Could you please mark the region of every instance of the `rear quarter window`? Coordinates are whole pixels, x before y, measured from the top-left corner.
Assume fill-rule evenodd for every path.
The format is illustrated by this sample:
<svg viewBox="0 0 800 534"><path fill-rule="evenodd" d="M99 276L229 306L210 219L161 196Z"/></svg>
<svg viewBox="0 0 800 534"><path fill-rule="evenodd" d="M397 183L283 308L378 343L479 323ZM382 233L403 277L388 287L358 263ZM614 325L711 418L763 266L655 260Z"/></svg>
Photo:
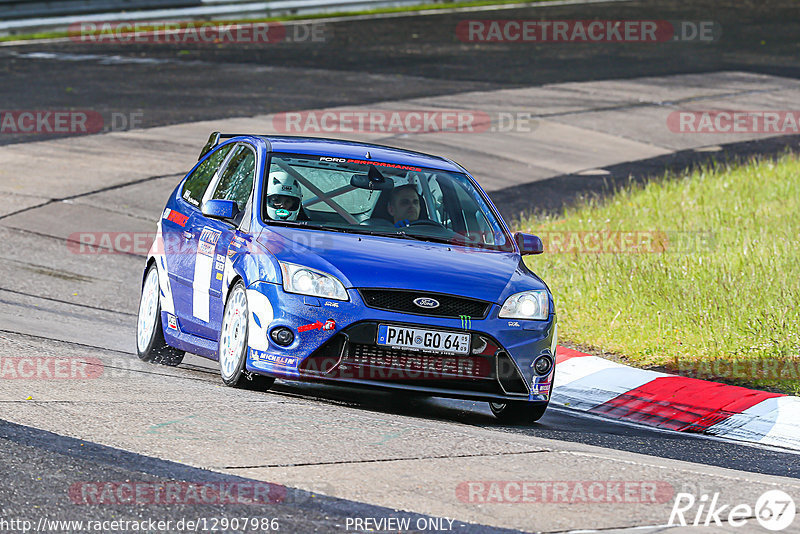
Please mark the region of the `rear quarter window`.
<svg viewBox="0 0 800 534"><path fill-rule="evenodd" d="M220 148L214 152L202 163L196 168L186 180L181 193L181 197L195 207L199 207L209 183L230 151L233 145L229 144Z"/></svg>

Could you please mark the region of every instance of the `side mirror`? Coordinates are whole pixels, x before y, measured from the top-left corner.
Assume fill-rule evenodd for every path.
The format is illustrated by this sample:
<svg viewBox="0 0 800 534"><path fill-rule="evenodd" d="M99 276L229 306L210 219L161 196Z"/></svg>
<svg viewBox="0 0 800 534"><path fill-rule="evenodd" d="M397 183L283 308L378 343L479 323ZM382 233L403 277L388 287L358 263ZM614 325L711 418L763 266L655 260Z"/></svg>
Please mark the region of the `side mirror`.
<svg viewBox="0 0 800 534"><path fill-rule="evenodd" d="M234 219L240 212L240 211L236 202L231 200L213 199L204 203L202 209L202 214L207 217L219 219Z"/></svg>
<svg viewBox="0 0 800 534"><path fill-rule="evenodd" d="M519 248L522 255L539 254L543 253L543 245L542 240L537 236L518 232L514 234L514 238Z"/></svg>

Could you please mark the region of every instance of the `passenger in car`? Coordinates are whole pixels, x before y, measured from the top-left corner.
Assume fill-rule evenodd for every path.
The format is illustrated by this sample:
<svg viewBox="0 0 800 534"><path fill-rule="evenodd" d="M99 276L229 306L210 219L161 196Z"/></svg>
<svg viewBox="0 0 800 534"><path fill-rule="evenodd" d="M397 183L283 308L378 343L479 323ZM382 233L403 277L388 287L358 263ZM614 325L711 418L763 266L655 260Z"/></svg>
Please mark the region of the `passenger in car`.
<svg viewBox="0 0 800 534"><path fill-rule="evenodd" d="M286 172L282 171L275 171L270 173L268 178L267 201L267 212L269 217L274 220L297 220L301 210L302 191L298 182Z"/></svg>

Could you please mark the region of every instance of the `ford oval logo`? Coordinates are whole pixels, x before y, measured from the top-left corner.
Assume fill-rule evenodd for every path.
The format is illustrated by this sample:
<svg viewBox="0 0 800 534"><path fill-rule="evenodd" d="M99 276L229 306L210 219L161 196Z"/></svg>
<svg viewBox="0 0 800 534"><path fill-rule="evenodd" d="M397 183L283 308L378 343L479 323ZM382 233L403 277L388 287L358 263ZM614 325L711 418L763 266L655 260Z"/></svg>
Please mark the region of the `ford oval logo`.
<svg viewBox="0 0 800 534"><path fill-rule="evenodd" d="M417 298L412 301L417 307L428 309L433 309L439 307L440 303L436 300L432 298Z"/></svg>

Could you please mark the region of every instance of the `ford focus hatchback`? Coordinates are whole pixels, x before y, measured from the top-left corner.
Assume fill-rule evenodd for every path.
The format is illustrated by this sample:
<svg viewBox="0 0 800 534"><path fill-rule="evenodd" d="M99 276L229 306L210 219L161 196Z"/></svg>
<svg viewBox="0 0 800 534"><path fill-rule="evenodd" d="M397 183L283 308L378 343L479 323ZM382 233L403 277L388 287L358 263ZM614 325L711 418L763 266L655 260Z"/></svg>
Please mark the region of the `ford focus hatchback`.
<svg viewBox="0 0 800 534"><path fill-rule="evenodd" d="M137 353L142 360L178 366L186 351L218 361L224 384L267 388L278 378L397 389L446 397L488 401L494 415L506 422L534 422L545 413L553 382L557 336L556 315L550 289L523 263L523 255L542 253L542 242L535 236L511 232L490 200L467 170L445 158L382 146L328 139L247 135L222 135L215 131L203 149L198 162L172 192L157 226L157 236L147 259L137 325Z"/></svg>

